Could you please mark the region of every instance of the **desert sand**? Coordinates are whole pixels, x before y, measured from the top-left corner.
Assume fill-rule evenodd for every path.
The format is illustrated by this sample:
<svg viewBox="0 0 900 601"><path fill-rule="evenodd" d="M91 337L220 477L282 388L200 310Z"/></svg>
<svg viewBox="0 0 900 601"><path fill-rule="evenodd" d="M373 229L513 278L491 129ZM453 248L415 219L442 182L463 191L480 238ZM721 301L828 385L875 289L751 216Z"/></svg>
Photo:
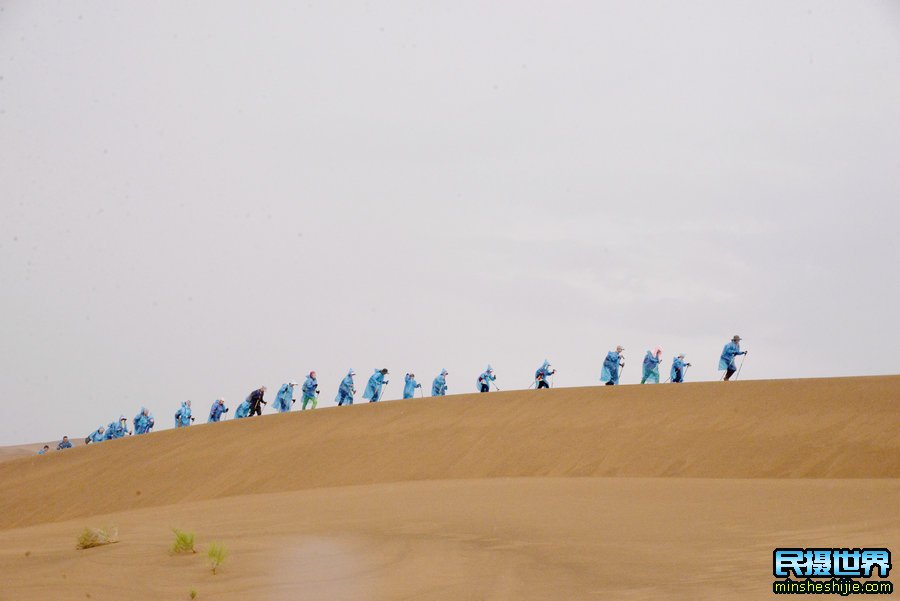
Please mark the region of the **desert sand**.
<svg viewBox="0 0 900 601"><path fill-rule="evenodd" d="M897 552L900 541L900 376L580 388L464 395L322 409L166 431L38 456L6 450L0 471L0 601L85 599L134 600L188 599L193 588L199 600L399 599L771 599L773 547L885 546ZM84 527L116 525L120 543L76 551L76 537ZM169 552L173 527L196 531L198 554L174 555ZM210 542L225 543L230 555L215 576L206 564L204 551Z"/></svg>

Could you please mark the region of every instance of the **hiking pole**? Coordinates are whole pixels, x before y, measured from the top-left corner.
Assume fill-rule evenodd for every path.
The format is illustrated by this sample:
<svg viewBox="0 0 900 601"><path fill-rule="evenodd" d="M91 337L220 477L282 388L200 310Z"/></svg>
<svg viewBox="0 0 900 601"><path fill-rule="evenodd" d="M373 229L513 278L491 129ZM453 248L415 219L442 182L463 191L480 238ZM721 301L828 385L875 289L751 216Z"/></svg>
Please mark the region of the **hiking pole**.
<svg viewBox="0 0 900 601"><path fill-rule="evenodd" d="M495 382L491 381L494 387L498 392L502 390L497 386Z"/></svg>
<svg viewBox="0 0 900 601"><path fill-rule="evenodd" d="M743 365L747 355L746 351L742 357L742 360L738 370L735 376L735 380L737 380L740 374Z"/></svg>

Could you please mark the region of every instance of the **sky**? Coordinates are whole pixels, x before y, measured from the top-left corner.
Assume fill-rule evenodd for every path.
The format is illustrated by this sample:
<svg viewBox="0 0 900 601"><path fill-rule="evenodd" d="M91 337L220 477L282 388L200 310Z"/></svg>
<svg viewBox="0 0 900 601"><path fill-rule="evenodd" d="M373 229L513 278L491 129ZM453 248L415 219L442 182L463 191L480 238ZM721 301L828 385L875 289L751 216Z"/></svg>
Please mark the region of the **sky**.
<svg viewBox="0 0 900 601"><path fill-rule="evenodd" d="M545 357L557 368L556 386L597 385L604 355L619 343L627 348L622 383L637 384L645 350L662 345L664 378L675 353L687 354L689 381L714 380L721 347L736 333L749 351L740 379L898 374L900 171L900 5L894 0L499 2L112 2L0 0L0 380L5 417L0 423L0 445L82 436L146 404L167 429L181 400L192 399L199 423L217 396L233 408L253 389L266 384L270 401L280 384L318 370L322 406L331 406L340 378L353 367L359 390L376 367L391 369L385 399L400 398L404 373L413 372L426 387L446 367L450 393L473 392L478 374L491 363L501 389L525 389Z"/></svg>

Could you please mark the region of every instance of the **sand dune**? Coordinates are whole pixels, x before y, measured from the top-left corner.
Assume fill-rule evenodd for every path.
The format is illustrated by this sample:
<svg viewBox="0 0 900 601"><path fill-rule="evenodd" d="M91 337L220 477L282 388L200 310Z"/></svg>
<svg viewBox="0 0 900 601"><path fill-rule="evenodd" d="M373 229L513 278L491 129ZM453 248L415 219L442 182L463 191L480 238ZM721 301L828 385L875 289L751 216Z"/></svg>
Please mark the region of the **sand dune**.
<svg viewBox="0 0 900 601"><path fill-rule="evenodd" d="M775 546L898 546L900 493L900 376L584 388L468 395L392 402L265 417L128 438L39 457L32 455L0 464L0 599L178 599L195 586L202 599L755 599L770 597L771 551ZM233 553L218 576L205 571L201 557L172 557L166 552L172 526L195 529L201 541L223 540ZM104 548L76 552L73 541L81 527L117 523L123 542Z"/></svg>

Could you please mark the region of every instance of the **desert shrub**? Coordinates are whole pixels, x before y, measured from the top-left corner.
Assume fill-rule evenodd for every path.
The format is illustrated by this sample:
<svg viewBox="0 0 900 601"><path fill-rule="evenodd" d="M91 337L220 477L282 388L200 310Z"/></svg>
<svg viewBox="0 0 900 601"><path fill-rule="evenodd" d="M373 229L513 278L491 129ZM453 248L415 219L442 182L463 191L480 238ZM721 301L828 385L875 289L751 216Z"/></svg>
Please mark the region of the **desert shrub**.
<svg viewBox="0 0 900 601"><path fill-rule="evenodd" d="M227 556L227 549L220 543L211 543L208 549L207 554L213 574L216 574L217 569L224 561Z"/></svg>
<svg viewBox="0 0 900 601"><path fill-rule="evenodd" d="M117 535L117 530L114 528L85 528L77 539L77 549L86 549L113 543L118 542Z"/></svg>
<svg viewBox="0 0 900 601"><path fill-rule="evenodd" d="M188 532L177 529L173 529L175 537L171 552L178 553L197 553L194 547L195 535L193 532Z"/></svg>
<svg viewBox="0 0 900 601"><path fill-rule="evenodd" d="M197 596L197 592L196 589L191 589L189 592L190 599L194 600Z"/></svg>

